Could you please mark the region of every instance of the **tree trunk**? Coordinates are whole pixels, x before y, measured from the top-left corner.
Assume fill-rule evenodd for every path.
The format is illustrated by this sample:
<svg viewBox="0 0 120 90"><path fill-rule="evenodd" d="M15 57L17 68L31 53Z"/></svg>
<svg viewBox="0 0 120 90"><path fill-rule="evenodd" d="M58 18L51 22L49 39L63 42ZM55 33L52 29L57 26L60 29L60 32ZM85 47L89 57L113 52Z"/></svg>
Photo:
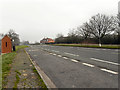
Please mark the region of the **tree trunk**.
<svg viewBox="0 0 120 90"><path fill-rule="evenodd" d="M99 47L101 47L101 39L99 37Z"/></svg>

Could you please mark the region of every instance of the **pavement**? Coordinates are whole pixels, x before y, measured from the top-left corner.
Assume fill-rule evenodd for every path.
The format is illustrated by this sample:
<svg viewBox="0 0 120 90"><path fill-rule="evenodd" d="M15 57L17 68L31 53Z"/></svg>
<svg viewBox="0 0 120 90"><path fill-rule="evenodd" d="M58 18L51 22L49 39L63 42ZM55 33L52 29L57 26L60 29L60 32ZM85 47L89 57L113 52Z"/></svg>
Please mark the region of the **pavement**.
<svg viewBox="0 0 120 90"><path fill-rule="evenodd" d="M26 48L27 53L30 55L30 56L38 65L50 79L58 88L118 88L118 68L119 64L118 59L118 50L116 49L104 49L92 48L74 47L57 46L39 45L35 45L33 46L28 47L30 48Z"/></svg>
<svg viewBox="0 0 120 90"><path fill-rule="evenodd" d="M7 84L2 87L4 88L41 88L45 87L40 79L39 75L35 72L32 70L35 70L28 57L24 50L25 49L21 49L17 51L17 54L14 60L13 61L12 65L10 66L12 67L8 76L6 79Z"/></svg>

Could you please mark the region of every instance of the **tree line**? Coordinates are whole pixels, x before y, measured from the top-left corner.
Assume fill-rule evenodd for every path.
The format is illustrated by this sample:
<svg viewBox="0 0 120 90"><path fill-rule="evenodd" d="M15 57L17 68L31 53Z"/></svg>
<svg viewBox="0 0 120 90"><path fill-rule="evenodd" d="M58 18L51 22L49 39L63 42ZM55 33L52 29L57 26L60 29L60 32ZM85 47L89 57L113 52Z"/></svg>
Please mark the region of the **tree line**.
<svg viewBox="0 0 120 90"><path fill-rule="evenodd" d="M116 16L108 16L104 14L99 14L99 13L96 15L91 17L89 21L84 23L76 28L75 30L73 27L73 29L69 31L68 35L65 38L64 35L59 33L58 35L57 33L57 36L55 40L55 43L69 43L67 44L72 43L82 43L87 44L85 43L89 44L87 43L95 44L99 44L100 47L102 43L103 44L119 44L118 38L119 40L120 36L120 13Z"/></svg>

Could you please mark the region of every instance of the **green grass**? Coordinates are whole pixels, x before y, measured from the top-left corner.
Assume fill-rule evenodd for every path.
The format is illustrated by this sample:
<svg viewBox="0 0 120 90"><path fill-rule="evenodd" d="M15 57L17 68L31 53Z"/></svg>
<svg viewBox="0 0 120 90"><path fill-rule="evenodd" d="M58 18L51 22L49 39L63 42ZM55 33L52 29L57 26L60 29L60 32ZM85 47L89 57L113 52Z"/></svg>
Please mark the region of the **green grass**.
<svg viewBox="0 0 120 90"><path fill-rule="evenodd" d="M17 88L17 84L18 84L20 80L19 74L20 73L16 72L16 80L14 84L14 87L12 88Z"/></svg>
<svg viewBox="0 0 120 90"><path fill-rule="evenodd" d="M19 49L25 48L29 46L22 45L20 46L16 46L16 51Z"/></svg>
<svg viewBox="0 0 120 90"><path fill-rule="evenodd" d="M11 52L13 53L4 54L2 57L2 79L3 83L2 81L3 86L6 85L7 82L3 80L7 77L7 76L10 70L12 62L16 54L16 52Z"/></svg>
<svg viewBox="0 0 120 90"><path fill-rule="evenodd" d="M15 70L16 73L20 75L22 74L17 70Z"/></svg>
<svg viewBox="0 0 120 90"><path fill-rule="evenodd" d="M38 73L36 69L34 68L33 67L33 72L35 72L38 76L39 81L40 81L39 85L43 88L45 88L45 90L48 90L46 86L41 78Z"/></svg>
<svg viewBox="0 0 120 90"><path fill-rule="evenodd" d="M15 52L18 50L29 46L16 46L16 51L10 53L4 54L2 56L2 80L3 88L5 84L6 86L7 82L5 79L7 76L11 68L11 63L12 65L13 60L15 57L17 53Z"/></svg>
<svg viewBox="0 0 120 90"><path fill-rule="evenodd" d="M98 48L102 48L115 49L120 49L120 46L118 45L102 45L101 47L96 44L54 44L52 45L59 46L66 46L79 47L85 47Z"/></svg>

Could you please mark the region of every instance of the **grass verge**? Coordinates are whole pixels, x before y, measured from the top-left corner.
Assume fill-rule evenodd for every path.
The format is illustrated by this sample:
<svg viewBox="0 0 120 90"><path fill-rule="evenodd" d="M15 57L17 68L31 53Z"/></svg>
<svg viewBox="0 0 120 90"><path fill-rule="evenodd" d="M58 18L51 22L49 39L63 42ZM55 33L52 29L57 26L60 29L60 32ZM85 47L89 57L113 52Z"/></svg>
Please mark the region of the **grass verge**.
<svg viewBox="0 0 120 90"><path fill-rule="evenodd" d="M102 48L115 49L120 49L120 46L118 45L102 45L101 47L96 44L95 45L93 44L88 45L90 44L52 44L55 46L66 46L79 47L83 47L96 48Z"/></svg>
<svg viewBox="0 0 120 90"><path fill-rule="evenodd" d="M7 77L7 76L11 68L11 63L12 65L13 60L15 57L17 53L15 52L18 50L29 46L16 46L16 51L2 55L2 82L3 88L5 84L6 85L7 84L7 80L4 79Z"/></svg>
<svg viewBox="0 0 120 90"><path fill-rule="evenodd" d="M20 72L16 70L15 73L16 71L16 82L15 80L14 87L12 88L17 88L17 84L19 83L20 79L19 75L21 75L21 73Z"/></svg>
<svg viewBox="0 0 120 90"><path fill-rule="evenodd" d="M35 68L34 66L33 71L33 72L37 74L39 81L40 81L39 86L41 86L41 88L45 88L45 90L48 90L46 86L41 78L38 73L36 69Z"/></svg>

